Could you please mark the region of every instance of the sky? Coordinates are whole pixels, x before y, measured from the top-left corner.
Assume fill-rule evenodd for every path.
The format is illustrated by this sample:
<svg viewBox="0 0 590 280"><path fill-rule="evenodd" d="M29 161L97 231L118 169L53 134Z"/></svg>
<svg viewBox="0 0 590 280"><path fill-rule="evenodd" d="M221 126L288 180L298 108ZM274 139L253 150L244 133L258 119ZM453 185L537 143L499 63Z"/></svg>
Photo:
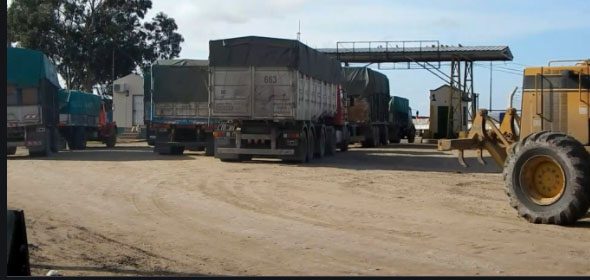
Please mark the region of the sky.
<svg viewBox="0 0 590 280"><path fill-rule="evenodd" d="M516 87L522 84L522 69L526 66L546 66L549 60L590 58L590 1L582 0L551 1L547 0L444 0L415 0L411 1L385 0L226 0L153 0L153 6L146 18L151 18L158 12L162 12L175 19L179 27L178 31L185 38L180 57L190 59L208 59L208 40L254 35L269 37L296 39L299 21L301 25L301 41L313 48L334 48L338 42L347 41L437 40L444 45L486 46L490 45L509 46L515 59L510 62L494 62L492 74L493 109L502 110L507 107L509 93ZM424 69L408 70L378 70L378 65L370 65L375 69L387 75L390 81L390 94L408 98L412 108L420 111L420 115L428 115L429 105L429 91L445 83ZM490 76L489 62L479 62L474 67L474 91L480 94L480 107L489 108ZM443 66L441 70L450 74L449 66ZM391 67L383 64L382 68Z"/></svg>

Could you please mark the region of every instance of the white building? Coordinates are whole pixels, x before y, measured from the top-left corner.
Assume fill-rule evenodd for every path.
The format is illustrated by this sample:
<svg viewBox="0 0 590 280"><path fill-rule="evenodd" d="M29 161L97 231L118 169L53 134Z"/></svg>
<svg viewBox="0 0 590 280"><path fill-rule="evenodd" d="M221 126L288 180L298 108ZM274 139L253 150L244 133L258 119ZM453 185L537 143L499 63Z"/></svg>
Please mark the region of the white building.
<svg viewBox="0 0 590 280"><path fill-rule="evenodd" d="M447 136L448 128L452 126L451 133L455 135L462 131L467 130L468 122L468 103L462 100L462 91L456 89L454 90L448 85L443 85L438 88L430 91L430 109L429 128L431 136L435 138L446 138Z"/></svg>
<svg viewBox="0 0 590 280"><path fill-rule="evenodd" d="M117 125L121 129L130 128L136 126L144 126L144 78L137 74L133 73L115 80L113 94L113 118Z"/></svg>

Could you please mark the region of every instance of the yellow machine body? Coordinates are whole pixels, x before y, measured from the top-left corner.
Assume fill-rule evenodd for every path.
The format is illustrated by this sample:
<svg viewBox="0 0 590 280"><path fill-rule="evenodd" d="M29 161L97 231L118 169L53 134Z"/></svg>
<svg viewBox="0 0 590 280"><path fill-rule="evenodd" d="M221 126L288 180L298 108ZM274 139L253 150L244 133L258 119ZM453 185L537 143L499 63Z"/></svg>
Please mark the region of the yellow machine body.
<svg viewBox="0 0 590 280"><path fill-rule="evenodd" d="M524 70L523 90L522 96L520 132L521 138L536 132L544 131L563 132L573 137L586 146L590 146L590 61L585 61L572 66L531 67Z"/></svg>

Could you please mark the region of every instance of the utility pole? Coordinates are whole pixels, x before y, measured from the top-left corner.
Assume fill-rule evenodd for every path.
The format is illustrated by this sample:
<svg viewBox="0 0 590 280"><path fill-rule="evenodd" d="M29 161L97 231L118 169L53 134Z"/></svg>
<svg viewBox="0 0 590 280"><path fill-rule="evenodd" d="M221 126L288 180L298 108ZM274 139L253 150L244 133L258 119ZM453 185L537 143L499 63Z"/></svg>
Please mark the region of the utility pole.
<svg viewBox="0 0 590 280"><path fill-rule="evenodd" d="M491 113L492 109L492 92L493 74L493 65L491 60L490 62L490 73L489 90L489 110Z"/></svg>
<svg viewBox="0 0 590 280"><path fill-rule="evenodd" d="M114 89L115 71L115 49L113 45L112 54L112 83L111 81L112 92L111 92L114 97Z"/></svg>

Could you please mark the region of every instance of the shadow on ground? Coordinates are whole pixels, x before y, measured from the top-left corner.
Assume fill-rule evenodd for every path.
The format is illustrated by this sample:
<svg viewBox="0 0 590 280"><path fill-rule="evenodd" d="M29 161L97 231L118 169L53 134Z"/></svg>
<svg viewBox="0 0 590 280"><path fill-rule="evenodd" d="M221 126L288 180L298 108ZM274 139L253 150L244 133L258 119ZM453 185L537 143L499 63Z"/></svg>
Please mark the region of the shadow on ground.
<svg viewBox="0 0 590 280"><path fill-rule="evenodd" d="M49 157L30 157L26 151L24 151L14 156L8 156L6 160L38 160L61 161L145 161L176 160L194 160L195 158L188 155L200 155L204 156L204 152L186 152L182 155L160 155L153 152L153 148L148 146L121 146L119 147L110 148L100 147L89 147L84 150L77 150L73 151L67 150L63 150L56 154L53 154Z"/></svg>
<svg viewBox="0 0 590 280"><path fill-rule="evenodd" d="M202 274L194 273L185 273L162 270L148 271L137 270L131 269L122 269L108 266L104 267L84 266L65 266L61 265L39 264L31 264L30 267L36 269L57 270L61 272L67 276L67 271L75 271L98 272L106 272L110 273L119 274L139 276L193 276L213 276L211 275Z"/></svg>
<svg viewBox="0 0 590 280"><path fill-rule="evenodd" d="M456 157L436 150L436 145L410 144L393 144L385 147L377 148L352 148L346 152L337 152L335 156L331 156L320 159L314 159L311 163L301 164L277 163L278 164L292 165L304 167L328 167L353 170L376 170L409 171L445 172L458 173L499 173L503 170L489 157L484 157L487 165L481 165L475 157L466 157L465 160L469 167L464 167L460 165ZM269 163L269 162L255 159L249 163Z"/></svg>

